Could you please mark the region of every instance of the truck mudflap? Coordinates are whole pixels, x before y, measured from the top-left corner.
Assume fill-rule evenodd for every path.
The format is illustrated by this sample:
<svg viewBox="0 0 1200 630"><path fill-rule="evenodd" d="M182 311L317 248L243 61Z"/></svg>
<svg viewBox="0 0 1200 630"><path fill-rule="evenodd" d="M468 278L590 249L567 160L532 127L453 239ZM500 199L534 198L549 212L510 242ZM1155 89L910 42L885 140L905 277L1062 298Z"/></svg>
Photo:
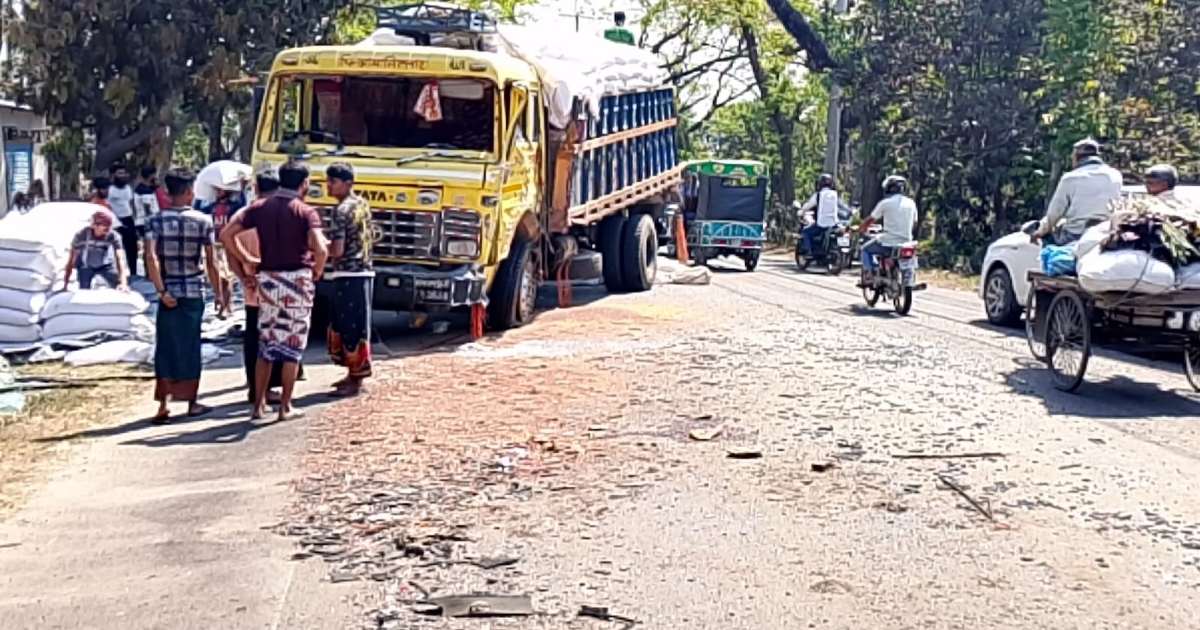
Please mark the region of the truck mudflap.
<svg viewBox="0 0 1200 630"><path fill-rule="evenodd" d="M435 269L413 264L376 266L375 273L373 302L376 310L395 311L444 312L455 308L479 304L486 305L485 277L481 269L474 265L465 264L449 268ZM318 287L318 293L328 292L331 287ZM321 285L330 284L322 280Z"/></svg>

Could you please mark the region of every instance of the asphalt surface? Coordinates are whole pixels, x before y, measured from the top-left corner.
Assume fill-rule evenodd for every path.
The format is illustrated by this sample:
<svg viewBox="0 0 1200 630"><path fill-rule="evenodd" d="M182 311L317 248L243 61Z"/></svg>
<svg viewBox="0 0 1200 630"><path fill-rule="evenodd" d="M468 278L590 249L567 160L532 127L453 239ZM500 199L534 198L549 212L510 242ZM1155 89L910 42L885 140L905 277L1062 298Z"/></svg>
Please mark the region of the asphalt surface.
<svg viewBox="0 0 1200 630"><path fill-rule="evenodd" d="M603 628L611 625L574 616L580 605L597 605L659 628L1189 628L1200 618L1200 507L1190 499L1200 488L1200 403L1177 366L1104 352L1092 360L1087 383L1074 395L1054 391L1044 367L1031 360L1022 333L988 327L976 295L934 288L918 294L910 317L866 307L851 275L800 274L786 259L766 258L754 274L717 261L711 286L659 285L649 294L601 297L577 288L575 308L544 313L526 330L464 346L457 331L438 338L388 333L394 358L382 362L374 394L350 407L338 402L298 424L254 428L235 415L163 430L135 424L92 441L25 509L0 527L0 567L0 628L40 628ZM461 565L410 566L402 581L320 583L328 568L318 559L289 562L294 541L265 532L295 499L286 480L378 478L396 486L446 483L470 469L472 500L407 517L453 522L471 534L446 549L455 556L520 557L516 566L485 571ZM529 593L540 615L532 619L448 620L416 617L401 600L408 579L439 595L469 592ZM718 429L712 441L690 438L693 429ZM328 514L318 495L304 509ZM760 456L733 460L729 451Z"/></svg>

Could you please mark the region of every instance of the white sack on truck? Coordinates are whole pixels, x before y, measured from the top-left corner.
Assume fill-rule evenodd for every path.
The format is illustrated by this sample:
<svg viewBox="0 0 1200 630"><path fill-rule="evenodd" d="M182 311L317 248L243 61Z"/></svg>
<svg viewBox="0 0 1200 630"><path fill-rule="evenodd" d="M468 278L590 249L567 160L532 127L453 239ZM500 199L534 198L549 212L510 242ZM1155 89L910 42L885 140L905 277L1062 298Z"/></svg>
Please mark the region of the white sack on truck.
<svg viewBox="0 0 1200 630"><path fill-rule="evenodd" d="M582 101L593 115L598 115L601 96L660 87L667 84L670 76L653 53L636 47L562 29L550 29L506 24L498 27L502 42L509 53L535 66L543 83L547 85L546 96L549 124L561 130L571 121L571 107L575 99Z"/></svg>
<svg viewBox="0 0 1200 630"><path fill-rule="evenodd" d="M1153 258L1149 253L1137 250L1125 250L1103 251L1099 248L1094 248L1077 260L1077 270L1080 286L1086 291L1095 293L1110 292L1128 292L1140 294L1158 294L1171 291L1175 284L1175 272L1171 265Z"/></svg>

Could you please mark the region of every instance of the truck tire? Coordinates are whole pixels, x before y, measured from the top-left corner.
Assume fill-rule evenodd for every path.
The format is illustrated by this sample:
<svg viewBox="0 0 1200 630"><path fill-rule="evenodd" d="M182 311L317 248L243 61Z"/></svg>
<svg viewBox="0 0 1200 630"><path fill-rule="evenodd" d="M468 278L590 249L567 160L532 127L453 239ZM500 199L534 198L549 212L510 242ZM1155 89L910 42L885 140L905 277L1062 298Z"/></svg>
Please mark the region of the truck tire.
<svg viewBox="0 0 1200 630"><path fill-rule="evenodd" d="M520 327L532 321L540 280L540 273L534 254L534 243L520 237L515 237L507 258L501 263L489 295L488 326L491 330L501 331Z"/></svg>
<svg viewBox="0 0 1200 630"><path fill-rule="evenodd" d="M629 292L643 292L651 289L657 272L657 236L653 218L645 213L630 218L624 227L621 250L622 262L621 268L625 290Z"/></svg>
<svg viewBox="0 0 1200 630"><path fill-rule="evenodd" d="M622 256L623 234L627 219L623 214L613 214L601 221L599 228L599 237L601 249L603 274L606 287L610 293L623 292L625 285L623 280L622 265Z"/></svg>

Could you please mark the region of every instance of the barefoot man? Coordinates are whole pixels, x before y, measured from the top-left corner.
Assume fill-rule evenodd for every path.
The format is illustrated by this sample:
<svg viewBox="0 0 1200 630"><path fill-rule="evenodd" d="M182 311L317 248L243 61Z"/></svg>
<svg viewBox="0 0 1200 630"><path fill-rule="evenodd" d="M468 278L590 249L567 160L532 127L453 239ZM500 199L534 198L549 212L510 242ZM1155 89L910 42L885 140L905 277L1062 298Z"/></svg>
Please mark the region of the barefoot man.
<svg viewBox="0 0 1200 630"><path fill-rule="evenodd" d="M256 269L259 306L259 353L256 367L255 406L253 418L264 417L272 363L282 362L282 391L278 414L281 421L302 415L291 404L299 367L307 344L316 282L320 277L328 255L319 217L315 210L301 200L302 192L308 188L309 169L301 163L289 162L278 169L280 188L273 196L248 208L228 224L219 237L227 250L238 256L242 264L251 264L243 255L235 240L243 230L257 229L260 253Z"/></svg>

